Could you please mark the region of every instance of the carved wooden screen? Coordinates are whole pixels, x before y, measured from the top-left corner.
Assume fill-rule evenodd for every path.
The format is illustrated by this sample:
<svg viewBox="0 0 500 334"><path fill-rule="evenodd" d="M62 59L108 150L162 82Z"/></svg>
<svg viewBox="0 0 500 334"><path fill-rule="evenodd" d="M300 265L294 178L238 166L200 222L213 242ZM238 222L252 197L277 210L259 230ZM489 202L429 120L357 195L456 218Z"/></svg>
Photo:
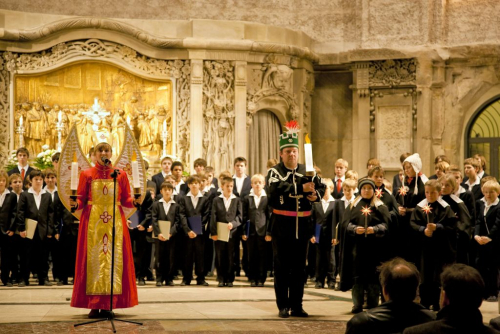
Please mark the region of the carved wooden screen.
<svg viewBox="0 0 500 334"><path fill-rule="evenodd" d="M500 149L500 99L497 99L484 107L482 111L480 111L472 122L468 136L467 153L467 157L473 156L475 154L483 155L488 163L486 172L498 178L500 174L499 147Z"/></svg>

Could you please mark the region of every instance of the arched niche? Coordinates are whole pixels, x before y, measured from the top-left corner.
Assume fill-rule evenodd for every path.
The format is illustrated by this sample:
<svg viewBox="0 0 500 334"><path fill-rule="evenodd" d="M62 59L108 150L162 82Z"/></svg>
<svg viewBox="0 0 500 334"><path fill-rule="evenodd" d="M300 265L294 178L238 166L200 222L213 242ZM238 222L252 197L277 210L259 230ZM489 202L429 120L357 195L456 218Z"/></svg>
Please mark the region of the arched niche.
<svg viewBox="0 0 500 334"><path fill-rule="evenodd" d="M496 177L500 176L500 164L499 160L500 140L500 94L499 87L494 87L494 89L489 91L487 98L480 99L481 102L476 103L474 113L468 117L469 120L466 125L464 131L464 157L469 157L475 154L479 154L484 156L488 162L487 169L488 173Z"/></svg>

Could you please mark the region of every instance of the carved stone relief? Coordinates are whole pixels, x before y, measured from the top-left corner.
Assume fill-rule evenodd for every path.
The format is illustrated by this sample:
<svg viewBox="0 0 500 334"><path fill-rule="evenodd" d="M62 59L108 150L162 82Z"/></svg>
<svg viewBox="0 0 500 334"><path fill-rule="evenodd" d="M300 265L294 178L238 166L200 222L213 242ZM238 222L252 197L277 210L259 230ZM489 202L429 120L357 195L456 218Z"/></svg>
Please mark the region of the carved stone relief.
<svg viewBox="0 0 500 334"><path fill-rule="evenodd" d="M399 155L404 152L412 152L411 143L409 139L412 134L412 116L409 105L405 106L398 106L382 106L377 108L377 132L376 136L377 140L377 157L380 161L381 165L388 168L400 168Z"/></svg>
<svg viewBox="0 0 500 334"><path fill-rule="evenodd" d="M0 56L0 165L3 166L5 165L7 161L9 156L8 152L9 130L9 109L10 105L9 96L9 92L10 78L9 67L13 66L11 56L13 55L4 53L2 58Z"/></svg>
<svg viewBox="0 0 500 334"><path fill-rule="evenodd" d="M314 87L314 78L311 72L305 70L304 84L302 88L303 98L303 128L308 132L310 132L311 110L311 103Z"/></svg>
<svg viewBox="0 0 500 334"><path fill-rule="evenodd" d="M260 69L262 74L254 73L253 78L249 85L247 101L247 126L251 126L253 115L260 109L259 102L267 98L281 100L285 102L287 110L285 112L288 119L298 119L299 115L299 109L296 103L294 93L293 95L291 86L293 75L293 71L288 65L264 64ZM260 85L256 85L255 78L261 78Z"/></svg>
<svg viewBox="0 0 500 334"><path fill-rule="evenodd" d="M416 59L397 59L393 60L375 61L370 62L369 75L369 87L382 87L405 86L412 86L416 85Z"/></svg>
<svg viewBox="0 0 500 334"><path fill-rule="evenodd" d="M203 112L204 124L203 155L209 165L215 168L216 171L232 170L232 159L234 156L234 141L235 135L234 131L235 123L234 98L234 63L227 61L205 61L203 71Z"/></svg>
<svg viewBox="0 0 500 334"><path fill-rule="evenodd" d="M25 73L51 70L63 64L69 63L73 60L85 58L100 60L106 59L126 68L131 68L140 73L151 76L177 79L176 91L177 97L177 126L178 130L177 155L185 162L189 151L189 111L190 107L189 80L191 70L189 61L177 60L164 60L147 57L126 46L111 42L94 39L90 39L57 44L50 49L35 53L21 53L3 52L2 57L2 71L7 72L1 75L2 84L0 94L6 98L2 100L2 112L7 114L0 122L0 131L7 136L9 132L8 123L9 108L8 95L8 88L9 72L17 71ZM8 153L8 138L4 141L0 140L0 163L2 157Z"/></svg>

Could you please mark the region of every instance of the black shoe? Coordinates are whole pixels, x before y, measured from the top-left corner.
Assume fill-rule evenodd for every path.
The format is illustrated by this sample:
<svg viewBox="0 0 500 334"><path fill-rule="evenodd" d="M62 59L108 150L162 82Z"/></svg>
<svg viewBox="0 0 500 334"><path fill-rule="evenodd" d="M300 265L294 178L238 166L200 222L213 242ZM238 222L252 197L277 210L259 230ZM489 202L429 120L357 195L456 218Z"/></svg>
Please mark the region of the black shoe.
<svg viewBox="0 0 500 334"><path fill-rule="evenodd" d="M11 282L7 282L9 283L5 284L5 286L10 287L14 286L13 285Z"/></svg>
<svg viewBox="0 0 500 334"><path fill-rule="evenodd" d="M322 289L324 287L322 283L318 281L315 283L315 288L318 289Z"/></svg>
<svg viewBox="0 0 500 334"><path fill-rule="evenodd" d="M18 285L18 287L25 287L26 285L24 281L20 281Z"/></svg>
<svg viewBox="0 0 500 334"><path fill-rule="evenodd" d="M63 281L59 280L57 283L57 286L63 286L64 285Z"/></svg>
<svg viewBox="0 0 500 334"><path fill-rule="evenodd" d="M156 286L159 287L163 286L162 285L162 282L158 281L157 283L156 281Z"/></svg>
<svg viewBox="0 0 500 334"><path fill-rule="evenodd" d="M224 287L224 283L223 282L219 282L218 285L218 287Z"/></svg>
<svg viewBox="0 0 500 334"><path fill-rule="evenodd" d="M289 318L289 312L288 308L282 308L284 309L280 309L279 312L278 316L281 318Z"/></svg>
<svg viewBox="0 0 500 334"><path fill-rule="evenodd" d="M256 287L257 285L258 284L254 281L252 282L251 283L251 287Z"/></svg>
<svg viewBox="0 0 500 334"><path fill-rule="evenodd" d="M233 283L232 282L228 282L230 283L227 283L228 288L229 287L233 287Z"/></svg>
<svg viewBox="0 0 500 334"><path fill-rule="evenodd" d="M40 280L39 285L44 286L52 286L53 284L47 279L42 281L41 282Z"/></svg>
<svg viewBox="0 0 500 334"><path fill-rule="evenodd" d="M264 287L264 283L262 282L260 282L256 285L259 287Z"/></svg>
<svg viewBox="0 0 500 334"><path fill-rule="evenodd" d="M168 286L174 286L175 285L173 281L167 281L166 284Z"/></svg>
<svg viewBox="0 0 500 334"><path fill-rule="evenodd" d="M353 306L352 309L351 313L355 314L359 313L363 311L363 308L361 307L357 307Z"/></svg>
<svg viewBox="0 0 500 334"><path fill-rule="evenodd" d="M184 281L182 281L180 285L181 286L191 285L190 284L190 282Z"/></svg>
<svg viewBox="0 0 500 334"><path fill-rule="evenodd" d="M139 279L139 281L138 285L141 286L145 286L146 284L145 280L143 279Z"/></svg>
<svg viewBox="0 0 500 334"><path fill-rule="evenodd" d="M205 286L209 286L209 284L204 280L202 281L197 281L197 285Z"/></svg>
<svg viewBox="0 0 500 334"><path fill-rule="evenodd" d="M292 310L290 313L291 316L296 317L308 317L308 313L306 312L301 308L301 309L296 310Z"/></svg>
<svg viewBox="0 0 500 334"><path fill-rule="evenodd" d="M88 318L93 319L99 318L100 312L99 314L99 309L93 309L89 312L88 317Z"/></svg>
<svg viewBox="0 0 500 334"><path fill-rule="evenodd" d="M335 288L335 282L329 282L328 285L328 289L330 289L334 290Z"/></svg>

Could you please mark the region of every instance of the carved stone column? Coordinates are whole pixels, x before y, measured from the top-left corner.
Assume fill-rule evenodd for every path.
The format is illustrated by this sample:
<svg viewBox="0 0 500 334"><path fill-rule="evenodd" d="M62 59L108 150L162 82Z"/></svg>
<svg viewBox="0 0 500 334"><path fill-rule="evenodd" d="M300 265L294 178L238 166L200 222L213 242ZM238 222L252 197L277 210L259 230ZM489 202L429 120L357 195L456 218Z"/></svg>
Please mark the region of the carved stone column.
<svg viewBox="0 0 500 334"><path fill-rule="evenodd" d="M433 163L434 159L432 148L433 134L435 126L433 123L433 108L438 106L432 104L433 94L431 89L433 72L432 60L428 58L418 58L418 65L416 73L417 90L422 93L418 95L417 102L417 109L420 111L417 119L417 131L415 140L416 144L416 150L421 156L423 164L423 172L428 175L432 174L434 167Z"/></svg>
<svg viewBox="0 0 500 334"><path fill-rule="evenodd" d="M248 160L247 143L246 109L247 99L247 62L243 61L236 61L235 64L235 157L246 157Z"/></svg>
<svg viewBox="0 0 500 334"><path fill-rule="evenodd" d="M369 87L369 62L362 62L354 64L353 68L353 84L351 88L353 91L353 116L352 129L353 147L358 148L352 152L353 162L349 169L361 171L366 169L366 161L371 156L370 147L370 137L371 133L370 126L370 110Z"/></svg>
<svg viewBox="0 0 500 334"><path fill-rule="evenodd" d="M203 98L203 94L202 90L203 86L203 60L191 60L191 64L192 68L191 73L191 85L190 89L191 95L191 107L190 138L190 151L189 164L188 169L192 168L191 162L198 158L202 157L203 149L203 106L202 102Z"/></svg>

